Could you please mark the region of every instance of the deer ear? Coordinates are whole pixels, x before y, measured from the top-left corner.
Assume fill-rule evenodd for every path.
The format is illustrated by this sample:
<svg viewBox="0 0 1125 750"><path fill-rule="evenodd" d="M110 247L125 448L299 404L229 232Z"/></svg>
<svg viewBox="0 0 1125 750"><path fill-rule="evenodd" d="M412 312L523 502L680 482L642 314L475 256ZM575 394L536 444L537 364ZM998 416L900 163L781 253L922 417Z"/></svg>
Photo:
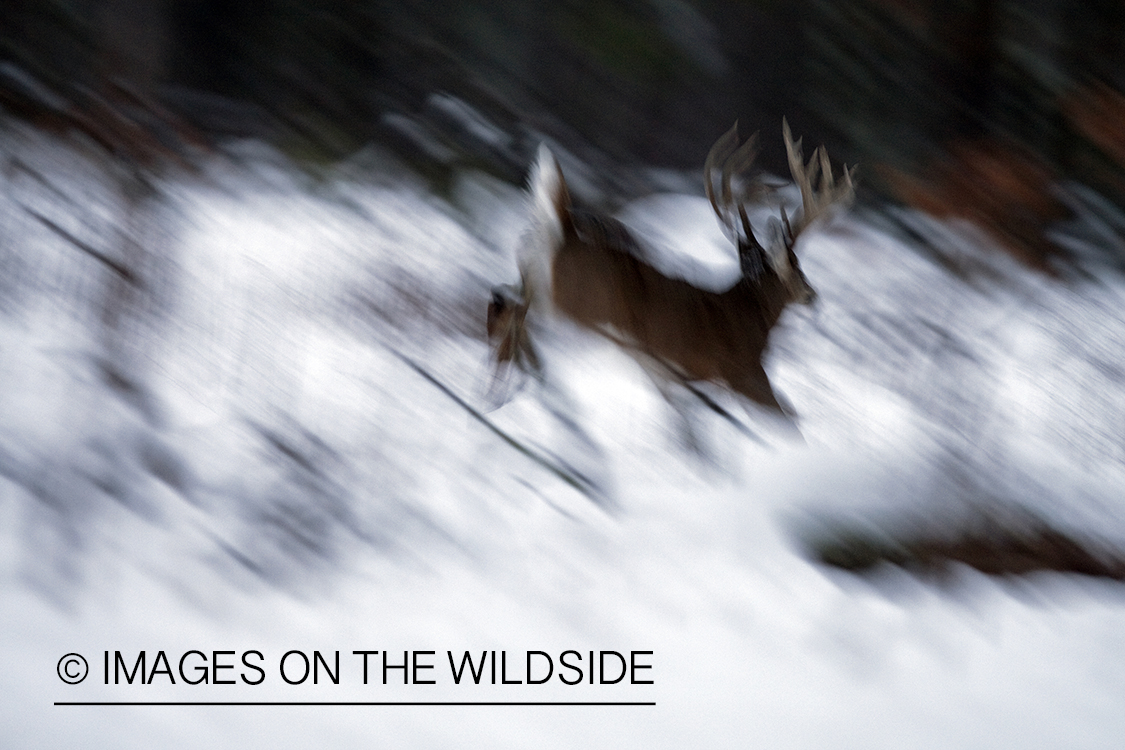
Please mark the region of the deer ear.
<svg viewBox="0 0 1125 750"><path fill-rule="evenodd" d="M788 279L792 272L792 268L787 250L785 226L788 222L783 222L776 217L771 217L767 223L767 256L771 266L776 275L784 281Z"/></svg>

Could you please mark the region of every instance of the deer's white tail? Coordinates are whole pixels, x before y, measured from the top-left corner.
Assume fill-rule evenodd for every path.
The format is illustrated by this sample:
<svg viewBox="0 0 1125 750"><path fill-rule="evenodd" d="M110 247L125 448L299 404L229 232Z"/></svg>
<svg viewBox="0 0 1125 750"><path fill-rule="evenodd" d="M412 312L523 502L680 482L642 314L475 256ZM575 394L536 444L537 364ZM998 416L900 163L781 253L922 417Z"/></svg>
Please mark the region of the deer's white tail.
<svg viewBox="0 0 1125 750"><path fill-rule="evenodd" d="M545 144L541 144L538 150L537 159L529 175L530 208L531 218L530 225L521 245L518 261L528 302L537 309L550 304L551 268L555 255L563 245L569 218L570 199L565 181L557 160Z"/></svg>
<svg viewBox="0 0 1125 750"><path fill-rule="evenodd" d="M529 175L529 186L533 205L532 209L536 220L549 224L561 242L564 227L563 223L566 219L566 211L569 205L569 197L566 183L557 160L545 144L541 144L538 150L537 159Z"/></svg>

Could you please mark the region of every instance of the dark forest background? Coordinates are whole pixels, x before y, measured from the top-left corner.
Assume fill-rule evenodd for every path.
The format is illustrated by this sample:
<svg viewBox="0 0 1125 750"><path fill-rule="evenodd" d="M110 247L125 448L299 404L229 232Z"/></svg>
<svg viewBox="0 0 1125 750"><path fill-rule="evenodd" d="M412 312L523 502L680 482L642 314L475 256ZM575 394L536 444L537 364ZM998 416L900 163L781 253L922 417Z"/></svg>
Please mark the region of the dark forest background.
<svg viewBox="0 0 1125 750"><path fill-rule="evenodd" d="M1120 206L1125 197L1125 4L1111 0L1078 3L1071 0L562 0L555 2L425 0L4 0L0 34L0 105L9 114L52 128L83 133L122 159L147 164L189 160L193 149L212 147L230 135L267 139L301 160L332 161L373 142L392 149L432 176L468 163L519 183L538 140L548 136L586 163L624 199L651 187L615 177L635 163L697 170L710 143L737 118L743 131L778 132L781 117L849 163L860 163L866 195L976 220L1026 261L1040 263L1054 252L1044 229L1066 212L1049 187L1069 178L1090 186ZM785 173L779 138L765 138L765 165Z"/></svg>

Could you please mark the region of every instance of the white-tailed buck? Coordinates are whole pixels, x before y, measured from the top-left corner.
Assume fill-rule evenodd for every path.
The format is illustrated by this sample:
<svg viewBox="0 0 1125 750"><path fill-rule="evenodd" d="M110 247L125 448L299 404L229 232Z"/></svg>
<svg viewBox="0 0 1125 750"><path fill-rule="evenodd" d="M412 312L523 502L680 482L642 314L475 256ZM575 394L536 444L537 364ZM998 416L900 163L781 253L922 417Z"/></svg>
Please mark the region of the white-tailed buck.
<svg viewBox="0 0 1125 750"><path fill-rule="evenodd" d="M789 303L811 303L816 295L800 268L794 248L802 232L834 205L848 202L853 195L852 174L846 167L840 180L834 178L826 151L820 146L806 164L799 141L794 142L787 123L782 123L791 174L801 192L802 205L791 218L783 210L769 222L766 247L759 242L747 216L746 203L771 191L760 179L742 180L757 155L757 134L740 146L736 125L713 145L704 164L705 192L719 221L736 244L741 271L739 281L724 292L709 291L662 273L646 260L644 250L620 221L573 208L558 162L542 145L530 178L534 223L519 252L521 285L494 287L487 315L487 329L498 368L513 364L536 372L541 365L526 324L537 315L561 315L608 338L628 350L654 375L666 397L668 382L708 381L725 385L734 392L777 412L784 413L761 364L770 332Z"/></svg>

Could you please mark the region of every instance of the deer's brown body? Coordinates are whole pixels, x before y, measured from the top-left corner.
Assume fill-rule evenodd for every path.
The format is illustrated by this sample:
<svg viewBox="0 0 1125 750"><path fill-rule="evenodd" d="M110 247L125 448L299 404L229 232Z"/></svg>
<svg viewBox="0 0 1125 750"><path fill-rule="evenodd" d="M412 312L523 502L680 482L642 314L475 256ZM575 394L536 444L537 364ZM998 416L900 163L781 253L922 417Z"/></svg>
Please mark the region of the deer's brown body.
<svg viewBox="0 0 1125 750"><path fill-rule="evenodd" d="M563 221L565 239L552 261L551 298L555 309L573 321L649 357L685 381L710 381L720 383L762 405L781 410L760 363L770 332L788 301L784 287L774 275L755 280L743 279L725 292L717 293L695 287L683 279L666 276L642 259L637 246L607 241L601 225L613 219L593 219L571 212ZM619 225L612 234L620 238L625 230Z"/></svg>
<svg viewBox="0 0 1125 750"><path fill-rule="evenodd" d="M498 363L540 366L524 324L527 314L559 314L624 346L652 371L682 382L707 381L718 383L772 410L783 411L761 364L770 332L789 303L811 303L816 294L801 271L794 249L797 236L832 204L851 199L851 173L845 169L843 183L836 185L824 149L820 148L807 166L785 125L784 134L794 179L801 189L803 206L791 224L784 210L774 224L768 251L758 242L746 214L744 202L756 192L766 192L757 182L737 196L731 178L751 165L757 150L753 137L739 149L736 128L719 139L708 156L704 169L707 194L718 218L736 241L741 270L740 280L726 291L714 292L664 274L647 261L644 252L625 227L616 220L576 210L571 203L564 178L553 156L543 148L531 177L534 223L520 260L521 288L496 287L489 309L488 327ZM715 194L712 171L722 169L719 191Z"/></svg>

